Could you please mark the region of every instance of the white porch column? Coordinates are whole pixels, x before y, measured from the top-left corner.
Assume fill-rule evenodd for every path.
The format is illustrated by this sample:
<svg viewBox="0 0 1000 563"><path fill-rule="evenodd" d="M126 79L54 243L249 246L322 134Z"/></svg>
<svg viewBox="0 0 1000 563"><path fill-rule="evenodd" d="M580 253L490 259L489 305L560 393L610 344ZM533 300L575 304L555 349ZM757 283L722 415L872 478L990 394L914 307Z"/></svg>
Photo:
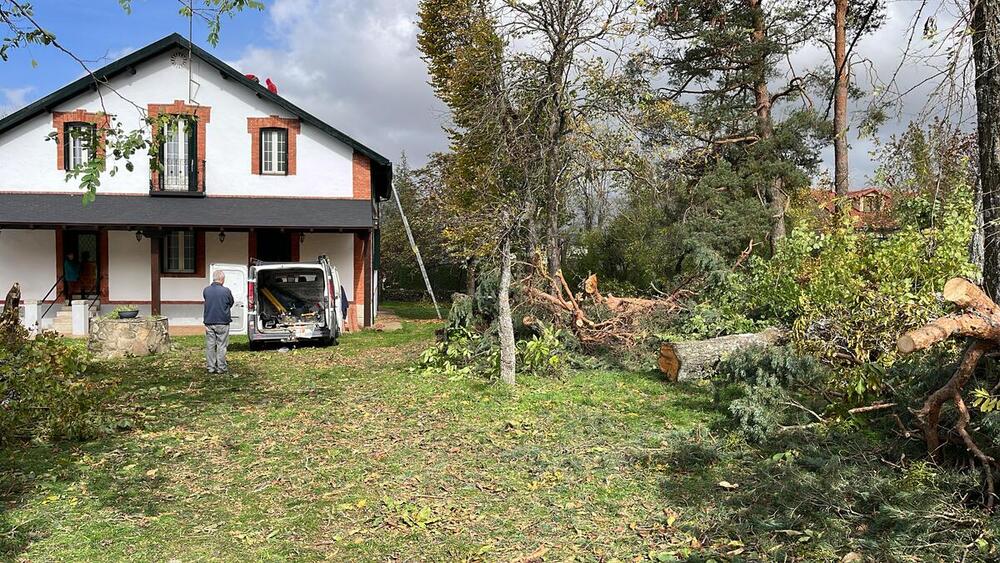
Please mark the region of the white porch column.
<svg viewBox="0 0 1000 563"><path fill-rule="evenodd" d="M89 314L88 300L72 300L72 334L75 336L85 336L88 330Z"/></svg>
<svg viewBox="0 0 1000 563"><path fill-rule="evenodd" d="M38 331L38 327L39 305L37 300L28 300L24 302L24 314L21 321L23 326L32 334Z"/></svg>

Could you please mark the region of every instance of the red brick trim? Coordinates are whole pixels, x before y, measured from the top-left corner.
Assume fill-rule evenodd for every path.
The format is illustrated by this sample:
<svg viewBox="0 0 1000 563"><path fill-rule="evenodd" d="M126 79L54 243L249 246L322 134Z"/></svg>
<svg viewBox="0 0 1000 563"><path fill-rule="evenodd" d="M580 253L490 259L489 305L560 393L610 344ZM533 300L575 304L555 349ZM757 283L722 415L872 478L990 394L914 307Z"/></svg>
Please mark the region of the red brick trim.
<svg viewBox="0 0 1000 563"><path fill-rule="evenodd" d="M357 304L364 304L366 300L364 285L364 268L365 238L361 235L355 233L354 238L353 270L354 277L354 298L353 302Z"/></svg>
<svg viewBox="0 0 1000 563"><path fill-rule="evenodd" d="M254 230L250 230L248 234L248 263L256 258L257 250L257 232Z"/></svg>
<svg viewBox="0 0 1000 563"><path fill-rule="evenodd" d="M69 123L89 123L95 125L98 135L97 155L103 158L107 130L109 126L109 117L102 113L92 113L82 109L68 112L52 112L53 126L56 130L57 170L66 170L64 143L65 125Z"/></svg>
<svg viewBox="0 0 1000 563"><path fill-rule="evenodd" d="M161 265L160 272L160 278L194 278L205 277L206 273L206 233L203 231L195 231L195 238L196 255L195 262L195 271L191 273L166 272ZM166 255L166 250L165 246L166 236L154 239L154 243L158 242L161 246L160 256L162 261Z"/></svg>
<svg viewBox="0 0 1000 563"><path fill-rule="evenodd" d="M301 244L301 231L290 231L289 234L290 252L291 262L300 262Z"/></svg>
<svg viewBox="0 0 1000 563"><path fill-rule="evenodd" d="M64 261L64 228L60 227L55 230L55 250L56 272L56 280L60 280L64 274L63 259ZM63 283L60 281L57 285L55 300L60 301L65 301L66 297L64 293Z"/></svg>
<svg viewBox="0 0 1000 563"><path fill-rule="evenodd" d="M287 130L287 175L295 175L297 170L297 144L296 140L301 131L301 124L299 118L284 118L274 115L267 117L247 117L248 131L251 137L251 175L261 175L261 142L260 135L262 129L274 128Z"/></svg>
<svg viewBox="0 0 1000 563"><path fill-rule="evenodd" d="M148 117L154 119L161 114L186 115L194 115L197 119L197 145L196 149L198 191L203 193L205 189L205 167L206 129L211 117L211 106L201 106L189 105L181 100L176 100L171 104L148 104ZM154 189L159 189L159 171L152 167L151 178ZM158 131L154 123L152 134L154 139L157 135Z"/></svg>
<svg viewBox="0 0 1000 563"><path fill-rule="evenodd" d="M361 199L370 200L372 192L371 163L370 158L354 150L353 157L353 168L352 172L353 180L353 199Z"/></svg>
<svg viewBox="0 0 1000 563"><path fill-rule="evenodd" d="M100 299L102 303L110 301L109 292L109 238L107 230L100 230L98 234L98 246L99 260L98 269L99 279L98 283Z"/></svg>

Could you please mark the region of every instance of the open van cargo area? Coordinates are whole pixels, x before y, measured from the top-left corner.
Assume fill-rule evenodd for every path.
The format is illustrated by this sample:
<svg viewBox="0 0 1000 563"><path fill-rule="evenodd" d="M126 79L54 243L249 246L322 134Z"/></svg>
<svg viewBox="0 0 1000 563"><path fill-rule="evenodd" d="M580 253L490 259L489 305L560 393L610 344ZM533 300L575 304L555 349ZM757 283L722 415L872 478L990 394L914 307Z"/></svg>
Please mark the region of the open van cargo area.
<svg viewBox="0 0 1000 563"><path fill-rule="evenodd" d="M258 318L258 329L264 332L275 330L285 331L310 325L315 328L326 327L325 282L323 269L317 267L295 267L275 269L262 268L258 270L256 288L259 311Z"/></svg>

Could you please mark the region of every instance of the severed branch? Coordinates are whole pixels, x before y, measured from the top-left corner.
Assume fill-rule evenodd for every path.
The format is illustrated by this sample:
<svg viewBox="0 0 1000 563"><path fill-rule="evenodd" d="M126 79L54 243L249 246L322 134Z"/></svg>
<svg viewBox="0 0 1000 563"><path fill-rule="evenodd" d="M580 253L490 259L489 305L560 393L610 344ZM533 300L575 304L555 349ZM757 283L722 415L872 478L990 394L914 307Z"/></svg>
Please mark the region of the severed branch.
<svg viewBox="0 0 1000 563"><path fill-rule="evenodd" d="M986 505L989 510L994 507L996 498L993 471L996 460L982 451L969 432L970 413L962 395L963 389L971 378L984 354L995 349L1000 341L1000 307L976 285L964 278L952 278L945 286L943 293L945 300L954 303L962 312L937 319L920 328L907 332L898 339L897 346L900 352L905 354L925 349L952 336L965 336L970 338L958 367L946 383L928 396L920 409L913 412L922 431L929 455L937 462L941 461L942 440L939 428L942 408L950 401L954 404L958 417L952 429L960 440L958 440L981 466L986 486Z"/></svg>

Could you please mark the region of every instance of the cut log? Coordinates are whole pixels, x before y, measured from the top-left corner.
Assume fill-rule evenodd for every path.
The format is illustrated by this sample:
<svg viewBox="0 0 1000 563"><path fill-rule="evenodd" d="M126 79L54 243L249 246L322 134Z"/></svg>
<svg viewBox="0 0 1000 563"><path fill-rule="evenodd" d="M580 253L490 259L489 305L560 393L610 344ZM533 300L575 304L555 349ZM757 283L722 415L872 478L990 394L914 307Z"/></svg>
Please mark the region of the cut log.
<svg viewBox="0 0 1000 563"><path fill-rule="evenodd" d="M944 299L953 303L963 310L970 310L979 312L988 315L994 315L998 312L996 304L991 300L983 290L965 278L957 277L949 280L944 287L943 292Z"/></svg>
<svg viewBox="0 0 1000 563"><path fill-rule="evenodd" d="M1000 319L975 312L956 315L951 315L939 318L922 327L903 334L897 341L897 349L904 354L925 349L954 335L969 336L987 340L996 341L1000 340Z"/></svg>
<svg viewBox="0 0 1000 563"><path fill-rule="evenodd" d="M703 376L714 368L723 357L739 349L754 346L766 347L776 345L784 339L786 332L777 328L770 328L758 333L737 334L699 341L683 342L665 342L661 344L658 360L659 369L673 382L695 379Z"/></svg>

